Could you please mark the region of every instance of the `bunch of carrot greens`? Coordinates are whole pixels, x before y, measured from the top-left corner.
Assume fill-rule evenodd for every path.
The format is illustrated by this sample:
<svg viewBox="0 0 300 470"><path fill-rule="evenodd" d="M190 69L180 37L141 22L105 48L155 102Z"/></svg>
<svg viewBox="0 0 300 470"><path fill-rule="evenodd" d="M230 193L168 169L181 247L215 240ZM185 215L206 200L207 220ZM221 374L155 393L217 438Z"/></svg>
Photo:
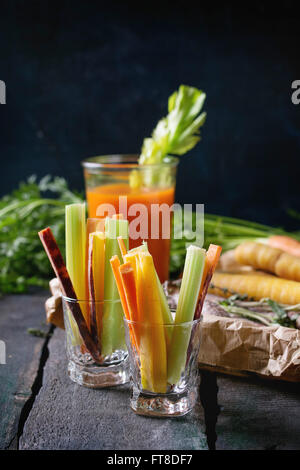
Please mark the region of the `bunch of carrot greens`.
<svg viewBox="0 0 300 470"><path fill-rule="evenodd" d="M66 253L66 266L50 228L42 230L39 235L61 285L64 296L75 301L67 303L70 311L68 316L73 345L79 345L83 342L96 361L102 361L104 357L112 354L116 350L125 348L125 339L122 307L109 260L114 256L119 257L121 255L117 237L122 236L124 246L128 248L128 221L123 219L121 215L116 215L111 218L107 217L105 221L98 219L86 219L86 212L85 203L67 205L65 209Z"/></svg>
<svg viewBox="0 0 300 470"><path fill-rule="evenodd" d="M111 260L112 267L122 304L125 317L128 321L131 345L139 356L141 373L141 382L143 389L158 393L165 393L170 385L174 385L179 382L186 363L187 353L191 335L191 322L199 318L211 278L218 262L221 251L221 247L211 244L207 252L198 246L190 245L187 250L177 310L174 319L170 310L163 290L154 267L153 259L145 243L141 246L127 252L121 238L119 238L124 263L120 264L119 260L115 255Z"/></svg>

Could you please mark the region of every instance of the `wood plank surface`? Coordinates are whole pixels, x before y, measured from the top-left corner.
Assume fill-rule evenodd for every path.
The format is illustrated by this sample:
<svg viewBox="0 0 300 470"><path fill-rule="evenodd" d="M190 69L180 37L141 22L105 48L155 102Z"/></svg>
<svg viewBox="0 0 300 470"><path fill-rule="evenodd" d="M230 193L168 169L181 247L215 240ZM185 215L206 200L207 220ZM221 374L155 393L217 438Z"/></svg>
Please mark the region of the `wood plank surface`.
<svg viewBox="0 0 300 470"><path fill-rule="evenodd" d="M0 300L0 340L4 341L6 346L6 364L0 364L0 449L17 448L17 434L21 412L26 402L30 399L32 392L32 387L37 376L42 349L45 342L45 338L34 337L27 332L27 328L35 328L49 330L49 326L44 326L45 318L44 304L47 294L39 294L34 296L30 295L8 296Z"/></svg>
<svg viewBox="0 0 300 470"><path fill-rule="evenodd" d="M300 384L275 381L273 382L260 379L248 379L225 376L218 376L218 403L221 408L216 427L217 438L216 449L249 450L296 450L300 450Z"/></svg>
<svg viewBox="0 0 300 470"><path fill-rule="evenodd" d="M135 415L129 407L129 385L103 390L91 390L74 384L67 376L63 331L56 329L49 341L29 335L27 328L49 328L44 325L44 301L47 295L39 294L32 296L8 296L0 300L0 339L6 342L6 365L0 364L0 449L101 449L118 450L122 449L179 450L203 449L212 448L225 449L300 449L300 384L267 381L254 378L231 377L209 371L202 371L201 392L202 407L199 400L193 413L182 418L172 419L147 418Z"/></svg>
<svg viewBox="0 0 300 470"><path fill-rule="evenodd" d="M176 450L207 449L203 411L199 402L192 414L179 418L166 419L145 417L136 415L129 407L129 385L99 390L88 389L71 382L67 375L67 365L64 348L64 332L56 329L49 343L49 358L44 369L43 386L40 391L25 425L23 434L20 439L20 449L77 449L81 450L110 449L114 450L125 449L161 449Z"/></svg>

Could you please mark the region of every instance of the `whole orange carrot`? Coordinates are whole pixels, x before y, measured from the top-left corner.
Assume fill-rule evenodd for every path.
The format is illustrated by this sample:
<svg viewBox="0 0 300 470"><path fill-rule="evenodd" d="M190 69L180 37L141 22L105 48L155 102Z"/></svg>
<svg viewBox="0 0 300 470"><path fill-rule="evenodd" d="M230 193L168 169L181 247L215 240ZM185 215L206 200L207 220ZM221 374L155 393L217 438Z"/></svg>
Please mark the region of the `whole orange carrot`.
<svg viewBox="0 0 300 470"><path fill-rule="evenodd" d="M300 242L291 237L282 235L273 235L275 236L271 236L268 240L268 245L272 246L273 247L278 248L292 255L300 257Z"/></svg>

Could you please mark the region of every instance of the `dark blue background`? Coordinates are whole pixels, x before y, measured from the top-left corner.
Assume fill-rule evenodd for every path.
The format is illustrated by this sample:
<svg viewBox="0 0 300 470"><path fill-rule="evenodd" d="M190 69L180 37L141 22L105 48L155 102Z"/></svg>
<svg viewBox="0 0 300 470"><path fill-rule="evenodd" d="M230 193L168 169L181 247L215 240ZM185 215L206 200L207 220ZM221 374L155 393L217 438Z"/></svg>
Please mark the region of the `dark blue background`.
<svg viewBox="0 0 300 470"><path fill-rule="evenodd" d="M2 169L0 193L4 194L14 188L20 180L34 173L40 177L46 174L66 176L72 188L84 188L80 162L84 157L98 154L139 152L144 137L149 135L157 120L165 114L168 96L182 83L199 87L207 93L205 108L208 114L202 133L203 139L194 150L182 158L179 170L177 196L179 202L205 203L206 211L252 219L265 223L293 228L298 227L298 221L291 220L285 213L288 208L299 209L300 106L291 103L291 82L300 78L299 46L300 18L293 2L285 1L277 11L273 2L243 2L244 9L225 2L220 6L199 2L197 8L191 2L149 3L138 8L124 2L31 1L2 1L0 8L0 78L7 84L7 104L0 107L0 150Z"/></svg>

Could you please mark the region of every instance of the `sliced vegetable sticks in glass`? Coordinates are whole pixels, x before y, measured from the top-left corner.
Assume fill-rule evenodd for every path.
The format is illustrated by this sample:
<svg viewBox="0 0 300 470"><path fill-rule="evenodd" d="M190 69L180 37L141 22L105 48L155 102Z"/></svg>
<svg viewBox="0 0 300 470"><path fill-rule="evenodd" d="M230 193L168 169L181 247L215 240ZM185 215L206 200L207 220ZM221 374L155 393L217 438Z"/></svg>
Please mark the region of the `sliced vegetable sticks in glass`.
<svg viewBox="0 0 300 470"><path fill-rule="evenodd" d="M180 324L193 321L201 284L205 262L206 253L204 249L191 245L187 249L183 275L179 296L175 319L175 324ZM174 328L172 335L170 347L168 353L168 383L175 384L180 380L181 374L185 366L187 350L190 339L191 325L186 327Z"/></svg>
<svg viewBox="0 0 300 470"><path fill-rule="evenodd" d="M124 265L117 266L119 273L115 273L119 290L124 293L126 304L124 311L126 318L134 322L134 339L131 335L131 342L138 344L138 350L140 361L141 383L143 389L157 393L165 393L168 387L178 383L185 368L189 352L189 345L191 340L192 322L199 318L210 281L218 262L221 251L221 247L211 244L207 252L203 249L196 246L188 246L184 270L176 313L174 321L165 295L156 273L151 255L148 251L147 244L142 245L128 252L123 248Z"/></svg>
<svg viewBox="0 0 300 470"><path fill-rule="evenodd" d="M87 287L86 264L86 210L85 203L77 204L66 205L65 210L65 224L66 246L66 266L70 276L76 295L79 300L87 300ZM70 323L74 336L73 338L74 344L80 344L81 340L78 335L78 331L70 314ZM89 326L89 312L84 303L81 307L83 315L88 326Z"/></svg>
<svg viewBox="0 0 300 470"><path fill-rule="evenodd" d="M106 218L105 223L105 270L104 275L105 279L104 290L104 299L112 301L117 301L120 299L110 262L110 259L115 255L122 259L117 237L121 235L124 240L125 245L128 249L128 222L129 221L117 218ZM101 351L104 356L112 354L112 352L118 349L123 349L125 345L125 338L122 307L119 302L113 303L104 307L102 322L102 349Z"/></svg>

